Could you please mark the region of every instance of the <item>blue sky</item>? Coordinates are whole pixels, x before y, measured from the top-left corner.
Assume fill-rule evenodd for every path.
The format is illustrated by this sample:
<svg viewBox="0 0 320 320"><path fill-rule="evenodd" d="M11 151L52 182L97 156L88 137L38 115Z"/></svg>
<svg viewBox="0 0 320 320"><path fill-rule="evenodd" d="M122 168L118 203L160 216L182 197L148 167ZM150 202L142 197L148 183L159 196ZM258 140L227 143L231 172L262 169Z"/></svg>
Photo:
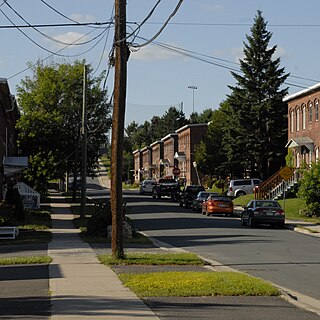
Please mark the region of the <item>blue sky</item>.
<svg viewBox="0 0 320 320"><path fill-rule="evenodd" d="M287 81L290 94L320 82L320 66L318 62L320 23L319 18L320 0L301 0L184 0L177 13L155 41L159 44L191 51L207 63L152 44L131 53L128 63L128 75L126 124L134 121L141 123L155 115L161 116L171 106L178 106L183 101L183 110L188 118L193 109L193 91L195 111L200 112L208 108L216 109L229 92L228 86L235 83L229 69L238 69L237 63L241 57L246 34L250 34L250 29L257 10L261 10L268 25L267 29L273 33L270 45L278 45L276 56L281 56L281 66L292 75ZM2 42L0 54L0 77L8 79L12 94L16 93L16 85L31 72L25 71L16 75L27 67L27 62L35 62L39 59L58 62L71 62L75 59L86 59L98 73L107 68L108 55L112 45L114 29L110 29L109 34L107 29L95 29L83 26L38 28L46 37L31 29L0 29ZM26 25L22 18L30 24L71 23L48 6L50 6L64 15L79 22L108 22L112 16L114 1L110 0L44 0L6 0L0 0L0 26ZM158 32L164 22L176 7L178 0L161 0L147 23L142 26L134 43L141 44ZM137 27L133 22L142 22L158 0L128 0L127 11L128 32ZM92 41L86 44L68 46L52 41L50 37L65 43ZM113 71L112 68L107 81L109 93L113 91ZM60 53L67 57L51 55L48 51L56 52L62 49ZM197 86L197 90L187 89L191 85Z"/></svg>

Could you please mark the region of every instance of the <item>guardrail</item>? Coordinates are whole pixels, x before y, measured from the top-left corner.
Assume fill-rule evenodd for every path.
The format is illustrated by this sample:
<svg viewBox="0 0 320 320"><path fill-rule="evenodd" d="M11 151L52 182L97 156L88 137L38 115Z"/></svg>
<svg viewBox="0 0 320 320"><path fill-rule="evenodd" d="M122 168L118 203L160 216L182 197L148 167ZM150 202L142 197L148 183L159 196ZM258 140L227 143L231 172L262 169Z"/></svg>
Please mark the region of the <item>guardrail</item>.
<svg viewBox="0 0 320 320"><path fill-rule="evenodd" d="M19 233L19 231L18 227L14 226L2 226L4 227L0 227L0 239L12 239L14 240Z"/></svg>

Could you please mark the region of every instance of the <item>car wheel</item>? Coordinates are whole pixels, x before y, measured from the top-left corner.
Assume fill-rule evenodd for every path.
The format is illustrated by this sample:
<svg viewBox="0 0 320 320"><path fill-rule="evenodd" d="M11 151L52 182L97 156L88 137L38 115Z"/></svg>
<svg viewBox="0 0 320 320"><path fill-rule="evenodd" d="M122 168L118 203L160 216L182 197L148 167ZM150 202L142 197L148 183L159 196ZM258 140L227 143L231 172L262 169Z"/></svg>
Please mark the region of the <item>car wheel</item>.
<svg viewBox="0 0 320 320"><path fill-rule="evenodd" d="M250 228L256 227L254 226L256 225L252 217L249 217L249 219L248 224Z"/></svg>
<svg viewBox="0 0 320 320"><path fill-rule="evenodd" d="M153 199L156 199L156 195L154 193L153 195Z"/></svg>
<svg viewBox="0 0 320 320"><path fill-rule="evenodd" d="M161 195L160 194L156 197L159 199L161 199Z"/></svg>
<svg viewBox="0 0 320 320"><path fill-rule="evenodd" d="M238 197L246 195L247 194L243 191L239 191L239 193L238 191L236 196Z"/></svg>
<svg viewBox="0 0 320 320"><path fill-rule="evenodd" d="M212 213L206 212L206 216L210 216L211 214Z"/></svg>
<svg viewBox="0 0 320 320"><path fill-rule="evenodd" d="M244 218L245 217L241 216L241 223L242 225L246 225L247 223Z"/></svg>
<svg viewBox="0 0 320 320"><path fill-rule="evenodd" d="M202 211L202 214L205 215L206 214L205 211Z"/></svg>
<svg viewBox="0 0 320 320"><path fill-rule="evenodd" d="M187 208L189 207L187 202L185 202L184 207Z"/></svg>
<svg viewBox="0 0 320 320"><path fill-rule="evenodd" d="M181 201L179 204L180 207L183 207L183 203Z"/></svg>
<svg viewBox="0 0 320 320"><path fill-rule="evenodd" d="M279 228L283 229L285 227L285 223L284 222L280 222L278 225Z"/></svg>

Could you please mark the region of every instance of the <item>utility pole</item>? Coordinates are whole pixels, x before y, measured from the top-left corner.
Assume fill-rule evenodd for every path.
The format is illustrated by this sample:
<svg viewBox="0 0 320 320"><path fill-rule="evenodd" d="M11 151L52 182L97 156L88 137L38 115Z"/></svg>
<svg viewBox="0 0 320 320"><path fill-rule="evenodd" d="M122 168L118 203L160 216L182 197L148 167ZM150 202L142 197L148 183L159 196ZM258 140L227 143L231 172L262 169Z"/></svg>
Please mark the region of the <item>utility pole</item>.
<svg viewBox="0 0 320 320"><path fill-rule="evenodd" d="M86 183L87 161L87 67L88 66L84 65L83 76L83 96L82 119L81 133L82 137L82 163L81 178L81 207L80 216L81 218L85 218L86 201Z"/></svg>
<svg viewBox="0 0 320 320"><path fill-rule="evenodd" d="M122 187L123 153L124 127L126 95L127 69L127 57L126 26L126 0L115 0L115 67L114 90L114 100L112 126L112 144L111 167L111 202L112 224L112 255L116 258L124 258L123 241L123 221L124 215L123 210Z"/></svg>

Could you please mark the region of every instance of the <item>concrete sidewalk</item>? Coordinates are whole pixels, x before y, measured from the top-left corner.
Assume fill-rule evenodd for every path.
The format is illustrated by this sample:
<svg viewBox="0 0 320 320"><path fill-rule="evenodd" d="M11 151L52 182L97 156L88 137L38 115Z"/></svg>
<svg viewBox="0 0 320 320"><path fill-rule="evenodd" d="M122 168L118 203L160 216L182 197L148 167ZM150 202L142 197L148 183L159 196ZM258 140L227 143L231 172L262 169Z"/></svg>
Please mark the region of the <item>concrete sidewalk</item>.
<svg viewBox="0 0 320 320"><path fill-rule="evenodd" d="M51 294L51 319L110 319L114 320L119 319L138 319L150 320L158 318L136 295L122 285L116 274L109 268L100 264L90 246L82 241L72 222L73 217L67 204L61 203L52 203L52 220L53 226L51 231L53 235L53 240L49 243L48 250L48 255L52 257L53 261L49 267L49 283ZM52 200L61 200L62 198L57 195L52 197Z"/></svg>

